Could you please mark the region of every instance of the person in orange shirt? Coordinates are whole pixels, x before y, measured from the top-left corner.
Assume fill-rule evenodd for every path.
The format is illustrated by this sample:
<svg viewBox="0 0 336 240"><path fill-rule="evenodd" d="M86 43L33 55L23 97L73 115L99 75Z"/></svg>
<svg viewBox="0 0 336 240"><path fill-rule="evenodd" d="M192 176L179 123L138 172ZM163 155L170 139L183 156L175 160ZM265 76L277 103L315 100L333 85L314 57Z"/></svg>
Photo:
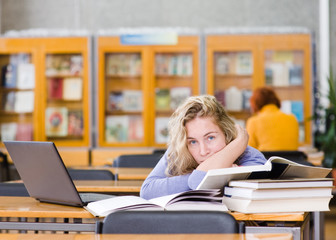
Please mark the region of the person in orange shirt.
<svg viewBox="0 0 336 240"><path fill-rule="evenodd" d="M246 126L249 136L249 146L253 147L261 151L294 151L298 149L299 143L299 124L296 118L293 114L285 114L280 110L281 104L279 99L275 92L270 87L262 87L254 90L250 99L251 109L254 115L247 120Z"/></svg>

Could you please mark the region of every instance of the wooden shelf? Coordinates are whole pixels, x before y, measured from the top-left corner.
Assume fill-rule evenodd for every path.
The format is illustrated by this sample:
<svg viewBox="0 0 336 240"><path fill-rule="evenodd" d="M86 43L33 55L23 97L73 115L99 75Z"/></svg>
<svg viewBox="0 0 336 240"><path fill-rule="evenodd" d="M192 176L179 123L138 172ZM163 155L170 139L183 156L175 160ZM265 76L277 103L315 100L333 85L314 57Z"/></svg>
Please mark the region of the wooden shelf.
<svg viewBox="0 0 336 240"><path fill-rule="evenodd" d="M207 81L207 94L214 94L219 91L224 91L234 86L241 90L253 90L258 87L265 86L266 82L265 70L271 63L282 64L286 61L293 66L299 66L302 72L301 77L302 84L298 85L271 86L277 93L281 101L287 100L292 101L302 101L304 106L303 112L305 120L312 115L312 89L311 66L311 42L309 34L286 34L230 35L210 35L206 36ZM251 62L252 74L232 74L232 72L237 70L233 67L237 60L233 58L240 52L251 53ZM312 132L311 121L306 120L303 124L304 135L304 139L301 139L301 144L311 144L312 140ZM239 120L246 121L250 114L244 110L241 112L228 112ZM222 59L222 64L229 64L225 68L222 66L216 66L218 57L225 56L227 57ZM216 69L231 72L228 74L220 74L216 73Z"/></svg>

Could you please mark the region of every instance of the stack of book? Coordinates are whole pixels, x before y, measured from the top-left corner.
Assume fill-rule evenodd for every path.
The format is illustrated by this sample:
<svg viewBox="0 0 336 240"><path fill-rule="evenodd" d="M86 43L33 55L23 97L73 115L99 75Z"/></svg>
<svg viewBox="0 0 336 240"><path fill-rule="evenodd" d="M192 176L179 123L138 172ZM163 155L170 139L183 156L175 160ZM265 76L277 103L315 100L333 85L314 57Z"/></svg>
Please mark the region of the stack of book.
<svg viewBox="0 0 336 240"><path fill-rule="evenodd" d="M231 210L246 213L257 213L280 212L299 212L328 211L329 209L328 205L332 197L332 193L333 179L327 178L296 178L292 179L284 179L278 180L270 179L238 180L230 181L228 186L224 188L223 204L224 204Z"/></svg>
<svg viewBox="0 0 336 240"><path fill-rule="evenodd" d="M223 204L227 206L229 210L247 213L286 212L296 212L329 211L328 205L332 197L333 179L327 178L332 169L327 168L304 165L279 157L273 156L263 165L246 166L218 169L209 170L206 175L196 189L224 189Z"/></svg>

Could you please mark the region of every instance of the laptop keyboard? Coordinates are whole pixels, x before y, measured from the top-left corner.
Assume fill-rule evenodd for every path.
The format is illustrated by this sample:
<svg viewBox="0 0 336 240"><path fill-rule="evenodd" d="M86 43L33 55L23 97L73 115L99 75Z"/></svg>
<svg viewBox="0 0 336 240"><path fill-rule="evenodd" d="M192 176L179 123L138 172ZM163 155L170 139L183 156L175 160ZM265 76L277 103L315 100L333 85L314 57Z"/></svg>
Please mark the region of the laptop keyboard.
<svg viewBox="0 0 336 240"><path fill-rule="evenodd" d="M94 193L80 193L79 195L83 203L86 204L92 202L106 199L111 198L116 196L112 195L104 194Z"/></svg>

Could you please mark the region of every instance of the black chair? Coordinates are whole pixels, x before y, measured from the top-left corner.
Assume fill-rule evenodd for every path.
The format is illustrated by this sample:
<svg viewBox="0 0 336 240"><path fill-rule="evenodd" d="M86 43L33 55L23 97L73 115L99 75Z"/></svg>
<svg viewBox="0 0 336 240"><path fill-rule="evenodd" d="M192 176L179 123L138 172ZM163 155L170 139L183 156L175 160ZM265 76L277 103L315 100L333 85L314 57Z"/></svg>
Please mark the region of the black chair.
<svg viewBox="0 0 336 240"><path fill-rule="evenodd" d="M1 168L1 181L9 181L10 179L10 171L9 167L8 158L6 154L0 151L0 157L2 160L0 164Z"/></svg>
<svg viewBox="0 0 336 240"><path fill-rule="evenodd" d="M161 156L160 154L132 154L128 155L121 155L114 160L112 166L112 167L116 167L143 168L154 168L158 162L160 160Z"/></svg>
<svg viewBox="0 0 336 240"><path fill-rule="evenodd" d="M152 153L154 154L163 155L164 155L164 153L168 150L166 149L154 149Z"/></svg>
<svg viewBox="0 0 336 240"><path fill-rule="evenodd" d="M25 187L23 183L0 183L0 196L16 196L29 197L29 194Z"/></svg>
<svg viewBox="0 0 336 240"><path fill-rule="evenodd" d="M111 171L102 169L70 169L69 167L68 171L73 181L74 180L115 180L115 176L114 175Z"/></svg>
<svg viewBox="0 0 336 240"><path fill-rule="evenodd" d="M245 233L245 227L244 223L239 224L232 215L226 212L214 211L120 211L109 214L103 221L97 222L96 227L96 233L109 234L115 233L116 234L159 234L198 233Z"/></svg>
<svg viewBox="0 0 336 240"><path fill-rule="evenodd" d="M267 159L273 156L277 156L282 157L297 163L310 166L314 166L313 164L307 161L308 157L307 156L304 152L298 151L262 151L262 152L266 159Z"/></svg>

